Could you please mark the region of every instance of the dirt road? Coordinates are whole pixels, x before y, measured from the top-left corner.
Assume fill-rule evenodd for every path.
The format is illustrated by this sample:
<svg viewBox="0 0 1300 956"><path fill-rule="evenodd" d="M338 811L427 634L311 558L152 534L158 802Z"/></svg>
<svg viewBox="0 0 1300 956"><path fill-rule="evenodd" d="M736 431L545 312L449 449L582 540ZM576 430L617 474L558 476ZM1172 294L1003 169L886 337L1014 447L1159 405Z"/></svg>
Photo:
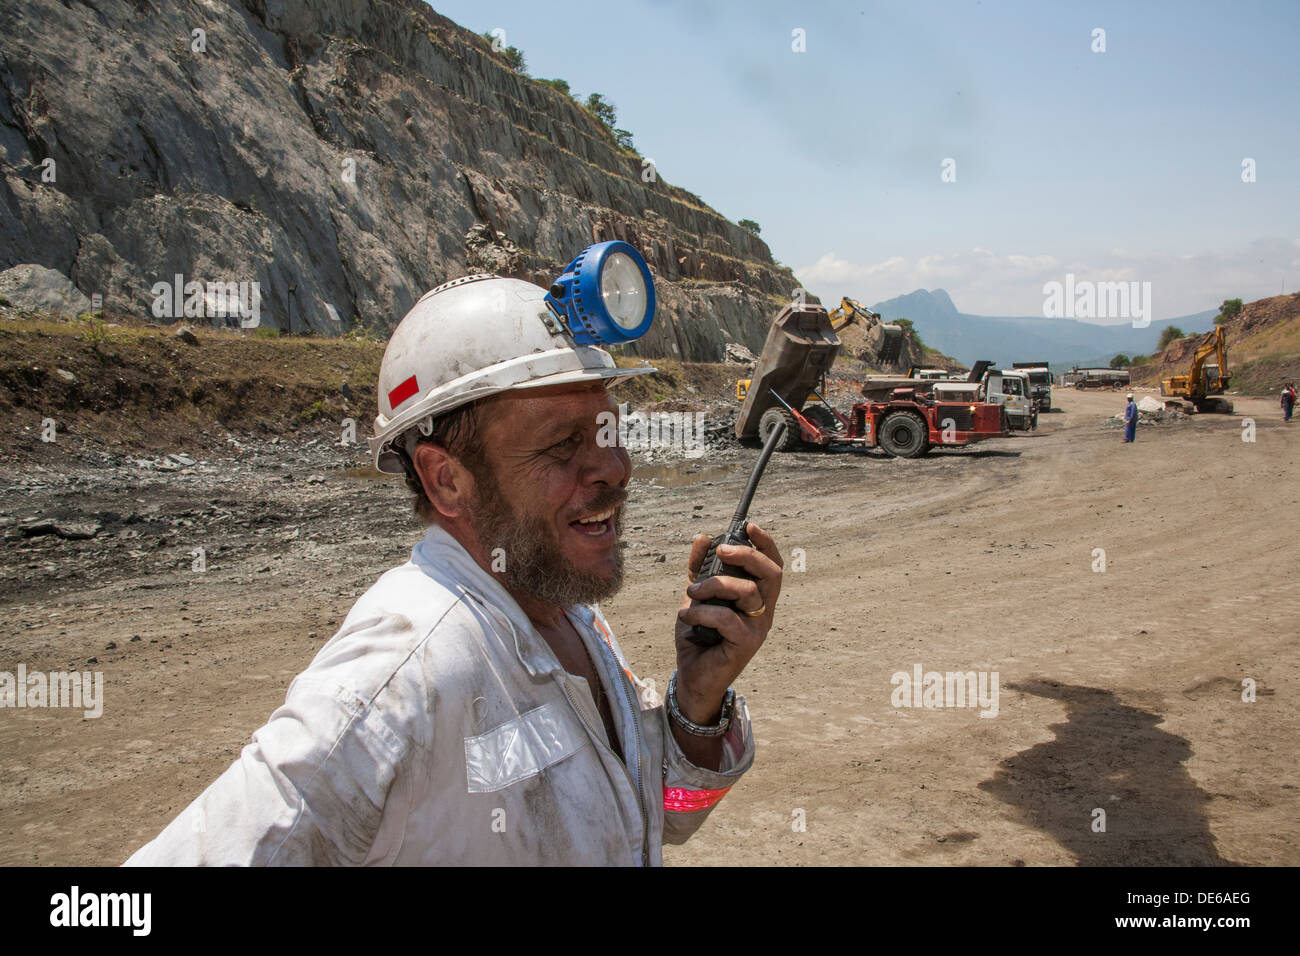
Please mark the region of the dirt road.
<svg viewBox="0 0 1300 956"><path fill-rule="evenodd" d="M1115 395L1056 390L1061 412L1044 416L1038 433L905 462L875 454L780 454L760 489L753 517L776 535L790 567L773 635L737 685L750 705L759 744L757 763L690 843L665 852L669 864L1300 864L1297 674L1300 595L1292 582L1299 500L1300 424L1284 425L1270 401L1237 399L1238 413L1140 429L1133 446L1101 422L1122 407ZM0 710L0 864L119 864L227 767L364 589L417 541L402 486L345 470L337 449L260 445L235 458L169 471L109 459L39 472L7 465L0 473L5 545L0 671L78 669L104 672L104 715L95 719L67 709ZM736 450L640 469L628 515L629 586L605 608L636 671L665 683L673 665L670 632L689 537L725 526L753 452ZM915 670L983 674L984 706L894 707ZM36 515L99 523L92 539L26 534L21 524ZM1241 413L1256 416L1256 441L1243 443ZM1243 701L1244 680L1254 681L1254 701Z"/></svg>

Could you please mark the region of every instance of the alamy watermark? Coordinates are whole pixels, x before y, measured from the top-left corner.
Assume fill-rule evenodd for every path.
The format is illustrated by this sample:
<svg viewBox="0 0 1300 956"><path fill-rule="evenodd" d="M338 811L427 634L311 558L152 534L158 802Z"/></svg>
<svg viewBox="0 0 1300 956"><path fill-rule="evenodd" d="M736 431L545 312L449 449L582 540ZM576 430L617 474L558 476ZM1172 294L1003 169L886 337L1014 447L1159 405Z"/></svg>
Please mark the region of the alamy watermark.
<svg viewBox="0 0 1300 956"><path fill-rule="evenodd" d="M85 718L99 718L103 712L103 672L53 672L27 671L26 665L20 663L16 673L0 670L0 707L29 708L81 708Z"/></svg>
<svg viewBox="0 0 1300 956"><path fill-rule="evenodd" d="M129 927L135 937L148 936L151 931L151 892L98 893L81 891L78 885L72 885L69 892L53 894L50 899L51 909L49 920L52 927Z"/></svg>
<svg viewBox="0 0 1300 956"><path fill-rule="evenodd" d="M981 708L980 718L997 717L999 705L999 672L972 671L964 672L925 672L921 664L917 663L910 674L904 671L894 672L889 683L895 687L891 694L891 705L896 708Z"/></svg>
<svg viewBox="0 0 1300 956"><path fill-rule="evenodd" d="M1151 282L1094 282L1087 280L1076 281L1074 273L1067 273L1064 283L1053 281L1045 283L1042 290L1045 297L1043 311L1044 318L1075 318L1079 319L1112 318L1131 319L1133 328L1147 328L1151 321Z"/></svg>
<svg viewBox="0 0 1300 956"><path fill-rule="evenodd" d="M183 274L177 273L172 282L160 281L151 286L151 293L154 297L152 311L155 318L238 318L241 328L256 328L260 323L261 292L258 281L202 282L192 279L186 282Z"/></svg>

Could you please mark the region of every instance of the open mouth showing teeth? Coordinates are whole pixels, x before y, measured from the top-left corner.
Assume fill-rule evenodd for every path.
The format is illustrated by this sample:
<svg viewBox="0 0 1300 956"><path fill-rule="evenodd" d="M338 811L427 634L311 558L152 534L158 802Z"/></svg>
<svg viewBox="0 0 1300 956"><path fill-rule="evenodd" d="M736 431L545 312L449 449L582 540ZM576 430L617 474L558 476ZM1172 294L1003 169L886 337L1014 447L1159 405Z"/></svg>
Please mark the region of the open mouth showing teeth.
<svg viewBox="0 0 1300 956"><path fill-rule="evenodd" d="M581 533L593 536L598 536L607 532L613 525L612 519L617 509L610 509L571 522L570 526Z"/></svg>

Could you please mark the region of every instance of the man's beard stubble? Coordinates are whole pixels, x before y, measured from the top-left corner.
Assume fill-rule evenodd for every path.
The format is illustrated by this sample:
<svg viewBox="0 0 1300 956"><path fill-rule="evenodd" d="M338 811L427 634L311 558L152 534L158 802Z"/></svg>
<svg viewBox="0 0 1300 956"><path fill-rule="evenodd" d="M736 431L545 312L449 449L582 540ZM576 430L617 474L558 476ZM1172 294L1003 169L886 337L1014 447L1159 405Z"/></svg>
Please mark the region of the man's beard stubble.
<svg viewBox="0 0 1300 956"><path fill-rule="evenodd" d="M532 512L517 514L503 495L489 468L473 469L477 497L468 518L481 546L489 555L504 554L504 571L497 572L507 589L529 595L539 601L565 608L578 604L592 604L613 596L621 587L624 575L624 560L621 546L615 545L613 572L607 577L580 571L564 553L548 517ZM616 533L622 530L622 504L628 495L622 488L610 487L595 497L583 511L589 513L615 508L614 522Z"/></svg>

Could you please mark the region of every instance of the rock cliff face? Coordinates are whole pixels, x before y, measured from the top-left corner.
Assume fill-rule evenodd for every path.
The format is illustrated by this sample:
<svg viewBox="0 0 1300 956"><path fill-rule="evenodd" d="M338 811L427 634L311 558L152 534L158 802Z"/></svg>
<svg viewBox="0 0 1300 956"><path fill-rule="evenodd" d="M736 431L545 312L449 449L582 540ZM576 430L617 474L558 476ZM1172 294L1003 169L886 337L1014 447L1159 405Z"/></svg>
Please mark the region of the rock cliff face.
<svg viewBox="0 0 1300 956"><path fill-rule="evenodd" d="M593 241L616 238L632 242L652 264L662 305L654 330L629 352L720 362L728 340L760 349L771 318L798 283L759 240L647 168L638 155L620 149L596 119L561 92L512 71L484 40L414 0L244 0L230 3L157 0L27 0L0 9L0 132L0 268L31 262L61 271L86 295L100 293L108 310L153 315L158 282L258 282L261 325L336 334L360 324L388 330L424 291L451 277L483 269L546 284L576 252Z"/></svg>

